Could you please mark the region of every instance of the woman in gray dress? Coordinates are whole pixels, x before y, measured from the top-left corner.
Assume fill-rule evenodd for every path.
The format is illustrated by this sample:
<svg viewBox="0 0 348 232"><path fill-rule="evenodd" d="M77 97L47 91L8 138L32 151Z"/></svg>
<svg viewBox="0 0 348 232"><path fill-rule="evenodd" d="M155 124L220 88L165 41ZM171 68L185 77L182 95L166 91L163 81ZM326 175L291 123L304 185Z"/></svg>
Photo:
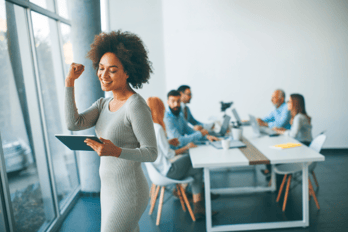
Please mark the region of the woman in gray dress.
<svg viewBox="0 0 348 232"><path fill-rule="evenodd" d="M118 31L109 33L102 33L96 37L87 56L91 59L101 84L102 90L107 91L112 91L113 97L105 99L101 98L85 111L79 114L75 104L74 89L74 83L84 70L84 65L73 63L65 82L66 86L65 106L66 110L66 122L69 130L83 130L94 126L97 135L103 143L87 139L86 144L93 148L101 158L99 172L101 180L101 231L139 231L138 221L145 210L148 203L148 185L141 167L141 162L154 162L157 157L157 144L150 110L144 99L131 88L141 88L143 83L147 83L152 71L150 62L143 44L139 37L127 32Z"/></svg>

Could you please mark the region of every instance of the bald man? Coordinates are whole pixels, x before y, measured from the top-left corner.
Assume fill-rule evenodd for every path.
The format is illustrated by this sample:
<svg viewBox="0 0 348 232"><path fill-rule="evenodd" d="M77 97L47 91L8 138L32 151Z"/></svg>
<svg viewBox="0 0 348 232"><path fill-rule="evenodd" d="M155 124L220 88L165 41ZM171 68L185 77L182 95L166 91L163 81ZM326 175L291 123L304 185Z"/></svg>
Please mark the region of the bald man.
<svg viewBox="0 0 348 232"><path fill-rule="evenodd" d="M290 129L290 122L289 124L291 117L290 112L287 107L287 105L285 102L285 94L283 90L279 89L278 89L273 92L271 100L274 106L275 106L274 110L271 111L269 115L261 119L257 117L257 120L260 126L266 126L271 128L276 127L280 127L288 129Z"/></svg>

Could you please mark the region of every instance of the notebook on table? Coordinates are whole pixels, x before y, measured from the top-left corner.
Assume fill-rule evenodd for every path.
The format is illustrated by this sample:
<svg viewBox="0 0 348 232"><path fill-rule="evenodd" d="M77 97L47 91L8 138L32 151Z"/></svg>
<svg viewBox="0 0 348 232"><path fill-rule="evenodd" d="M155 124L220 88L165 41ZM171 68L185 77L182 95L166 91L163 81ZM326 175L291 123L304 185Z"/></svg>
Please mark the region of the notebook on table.
<svg viewBox="0 0 348 232"><path fill-rule="evenodd" d="M302 146L302 144L300 143L283 143L285 144L280 144L272 146L269 146L272 148L281 150L291 148Z"/></svg>

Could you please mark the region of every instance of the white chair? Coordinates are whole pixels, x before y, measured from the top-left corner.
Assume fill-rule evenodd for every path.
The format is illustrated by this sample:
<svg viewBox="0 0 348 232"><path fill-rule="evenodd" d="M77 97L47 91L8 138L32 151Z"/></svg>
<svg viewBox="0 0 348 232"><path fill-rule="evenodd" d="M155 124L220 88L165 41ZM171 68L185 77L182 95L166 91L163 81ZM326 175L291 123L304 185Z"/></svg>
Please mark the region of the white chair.
<svg viewBox="0 0 348 232"><path fill-rule="evenodd" d="M195 221L195 217L186 195L185 191L181 185L182 184L187 184L193 182L194 179L191 177L186 178L182 180L175 180L164 176L154 167L152 163L146 162L144 163L151 181L152 181L152 185L150 190L151 204L149 215L151 215L153 211L156 202L160 187L161 187L161 193L158 208L156 224L157 226L160 224L160 220L163 203L164 196L165 186L173 184L176 184L177 190L183 211L186 212L185 203L187 207L193 221Z"/></svg>
<svg viewBox="0 0 348 232"><path fill-rule="evenodd" d="M274 168L274 173L284 175L283 181L282 181L276 201L277 202L279 202L281 194L285 184L286 180L287 180L286 192L285 193L282 211L285 211L287 199L289 191L292 176L296 173L302 172L302 164L300 163L296 163L292 164L286 164L276 165ZM315 138L311 143L309 147L319 153L326 139L326 135L325 134L321 134ZM308 164L308 170L312 175L317 187L319 187L316 177L314 173L314 169L316 166L317 162L312 162ZM308 178L309 190L309 194L314 197L313 198L315 202L318 209L320 209L320 207L315 194L310 178Z"/></svg>
<svg viewBox="0 0 348 232"><path fill-rule="evenodd" d="M325 133L323 132L313 140L309 147L318 152L318 153L320 152L323 145L326 139L326 135L322 133ZM315 175L314 170L317 164L317 162L311 162L313 163L309 164L308 170L312 175L315 183L318 188L319 186L319 185Z"/></svg>

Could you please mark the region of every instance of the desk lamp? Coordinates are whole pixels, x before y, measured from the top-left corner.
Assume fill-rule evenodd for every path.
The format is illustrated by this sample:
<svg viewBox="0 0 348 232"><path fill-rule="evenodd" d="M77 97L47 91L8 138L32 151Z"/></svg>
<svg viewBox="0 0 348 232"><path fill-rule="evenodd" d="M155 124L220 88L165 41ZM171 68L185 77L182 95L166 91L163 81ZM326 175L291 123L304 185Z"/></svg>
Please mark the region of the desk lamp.
<svg viewBox="0 0 348 232"><path fill-rule="evenodd" d="M221 112L224 112L224 116L223 116L224 118L226 114L225 113L226 109L230 108L233 103L234 102L223 103L225 102L220 101L221 105Z"/></svg>

